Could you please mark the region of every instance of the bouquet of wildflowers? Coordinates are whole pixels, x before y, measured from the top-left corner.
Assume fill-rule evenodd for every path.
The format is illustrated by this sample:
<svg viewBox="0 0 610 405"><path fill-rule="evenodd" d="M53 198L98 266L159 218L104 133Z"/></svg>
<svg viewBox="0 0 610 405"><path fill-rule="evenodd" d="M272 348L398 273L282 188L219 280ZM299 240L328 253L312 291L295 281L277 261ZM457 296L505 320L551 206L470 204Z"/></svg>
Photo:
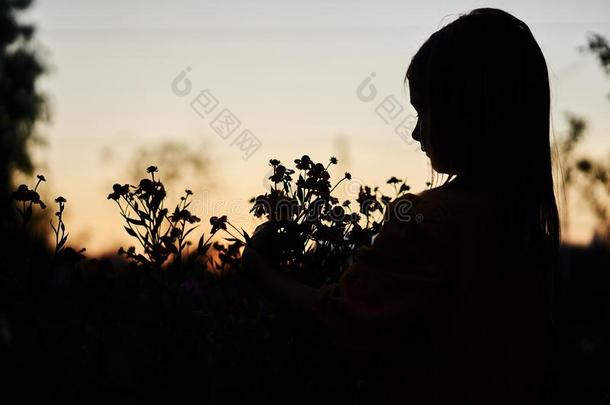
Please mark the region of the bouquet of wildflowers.
<svg viewBox="0 0 610 405"><path fill-rule="evenodd" d="M361 185L355 202L348 200L341 201L333 195L339 184L352 179L350 173L345 173L335 184L331 183L330 166L337 163L337 159L333 157L325 164L314 162L309 156L305 155L294 161L294 168L287 167L275 158L269 161L274 173L269 177L270 185L269 191L252 199L253 205L250 212L257 218L264 218L270 221L274 237L273 252L269 252L272 262L301 281L313 285L317 285L338 279L343 270L350 265L359 248L371 245L373 236L378 233L382 224L385 208L394 198L381 193L379 189ZM408 191L410 187L402 180L393 177L387 181L393 185L396 197Z"/></svg>

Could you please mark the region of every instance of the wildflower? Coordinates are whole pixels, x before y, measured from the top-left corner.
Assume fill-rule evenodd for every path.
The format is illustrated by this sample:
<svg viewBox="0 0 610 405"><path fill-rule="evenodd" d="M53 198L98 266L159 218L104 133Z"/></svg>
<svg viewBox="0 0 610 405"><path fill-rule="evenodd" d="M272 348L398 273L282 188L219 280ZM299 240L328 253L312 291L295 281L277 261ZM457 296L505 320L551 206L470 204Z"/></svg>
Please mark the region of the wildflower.
<svg viewBox="0 0 610 405"><path fill-rule="evenodd" d="M274 173L273 175L268 178L275 183L279 183L283 181L286 170L285 166L282 165L278 165L278 166L274 168Z"/></svg>
<svg viewBox="0 0 610 405"><path fill-rule="evenodd" d="M394 176L392 176L388 181L387 179L387 184L395 184L400 183L400 180Z"/></svg>
<svg viewBox="0 0 610 405"><path fill-rule="evenodd" d="M156 166L150 165L152 166L147 167L146 171L151 174L154 173L158 172L158 168Z"/></svg>
<svg viewBox="0 0 610 405"><path fill-rule="evenodd" d="M336 157L332 156L331 158L330 156L330 163L332 164L336 164L338 163L338 159Z"/></svg>
<svg viewBox="0 0 610 405"><path fill-rule="evenodd" d="M410 190L410 186L406 185L408 184L403 183L400 187L399 191L400 193L405 192Z"/></svg>
<svg viewBox="0 0 610 405"><path fill-rule="evenodd" d="M254 204L250 211L255 217L259 218L264 215L270 213L270 204L267 195L259 195L251 200Z"/></svg>
<svg viewBox="0 0 610 405"><path fill-rule="evenodd" d="M376 210L382 210L382 206L377 200L376 196L371 192L371 188L367 186L360 188L359 194L356 200L360 206L360 213L365 214L365 215L375 211ZM375 188L375 193L377 190Z"/></svg>
<svg viewBox="0 0 610 405"><path fill-rule="evenodd" d="M170 218L172 222L185 221L191 224L196 223L194 222L198 222L201 220L199 218L193 215L186 209L178 210L177 206L176 209Z"/></svg>
<svg viewBox="0 0 610 405"><path fill-rule="evenodd" d="M118 201L120 197L125 196L129 191L129 184L121 185L117 183L113 185L113 192L109 194L108 195L107 199L111 199L117 201Z"/></svg>
<svg viewBox="0 0 610 405"><path fill-rule="evenodd" d="M299 159L295 159L296 168L300 170L308 170L312 164L312 162L309 156L308 155L304 155Z"/></svg>
<svg viewBox="0 0 610 405"><path fill-rule="evenodd" d="M283 196L276 195L272 202L270 208L269 219L275 221L287 221L292 219L294 215L298 212L299 208L299 204L297 200Z"/></svg>
<svg viewBox="0 0 610 405"><path fill-rule="evenodd" d="M340 206L334 206L331 211L331 217L333 220L338 222L343 221L344 217L345 217L345 213L344 209Z"/></svg>
<svg viewBox="0 0 610 405"><path fill-rule="evenodd" d="M345 179L350 180L352 179L352 177L350 173L349 172L345 172L344 177Z"/></svg>
<svg viewBox="0 0 610 405"><path fill-rule="evenodd" d="M28 193L29 189L27 185L23 184L21 184L13 194L12 193L14 199L18 201L29 201L28 198Z"/></svg>
<svg viewBox="0 0 610 405"><path fill-rule="evenodd" d="M41 174L37 175L38 180L42 182L45 182L46 180L46 179L44 175L39 175Z"/></svg>
<svg viewBox="0 0 610 405"><path fill-rule="evenodd" d="M212 216L210 219L210 224L212 225L212 229L211 232L214 233L221 229L226 230L227 215L224 215L220 217Z"/></svg>
<svg viewBox="0 0 610 405"><path fill-rule="evenodd" d="M58 196L55 200L55 202L59 204L63 204L67 202L67 201L64 197L60 196Z"/></svg>
<svg viewBox="0 0 610 405"><path fill-rule="evenodd" d="M320 163L315 163L310 169L307 173L307 176L315 178L321 178L326 170L324 166Z"/></svg>
<svg viewBox="0 0 610 405"><path fill-rule="evenodd" d="M12 193L13 198L17 201L28 202L39 205L41 209L45 209L46 207L45 203L40 199L40 195L34 190L30 190L27 185L21 184L15 192Z"/></svg>
<svg viewBox="0 0 610 405"><path fill-rule="evenodd" d="M276 166L280 164L280 161L276 159L270 159L270 161L269 161L272 166Z"/></svg>

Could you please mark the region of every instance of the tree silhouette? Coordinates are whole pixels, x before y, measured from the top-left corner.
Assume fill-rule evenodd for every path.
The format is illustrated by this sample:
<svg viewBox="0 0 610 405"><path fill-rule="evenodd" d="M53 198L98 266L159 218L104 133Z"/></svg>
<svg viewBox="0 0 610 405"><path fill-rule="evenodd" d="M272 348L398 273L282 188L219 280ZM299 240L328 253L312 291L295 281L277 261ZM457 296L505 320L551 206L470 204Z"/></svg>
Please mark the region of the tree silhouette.
<svg viewBox="0 0 610 405"><path fill-rule="evenodd" d="M30 175L34 167L29 154L29 144L35 137L35 124L45 117L45 98L36 88L36 81L45 71L45 67L33 42L35 28L31 25L20 22L18 15L31 6L33 0L0 0L0 197L0 225L4 227L11 224L17 217L10 198L10 193L13 188L12 176L16 170Z"/></svg>
<svg viewBox="0 0 610 405"><path fill-rule="evenodd" d="M559 151L561 160L564 167L564 178L566 186L575 190L587 204L596 221L593 239L594 244L610 247L610 160L605 160L577 153L577 147L583 139L587 128L587 121L583 118L569 113L567 117L569 128L567 135L559 142ZM581 51L593 54L607 75L610 76L610 46L606 38L598 34L591 34L587 39L587 44L581 47Z"/></svg>

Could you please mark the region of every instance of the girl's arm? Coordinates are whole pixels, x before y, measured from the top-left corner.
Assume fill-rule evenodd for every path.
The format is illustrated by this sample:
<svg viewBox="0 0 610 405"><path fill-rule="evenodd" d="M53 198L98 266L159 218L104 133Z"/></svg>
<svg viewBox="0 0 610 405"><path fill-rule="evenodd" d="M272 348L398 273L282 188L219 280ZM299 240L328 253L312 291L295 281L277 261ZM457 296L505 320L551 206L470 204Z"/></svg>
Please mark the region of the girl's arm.
<svg viewBox="0 0 610 405"><path fill-rule="evenodd" d="M409 194L389 207L388 217L371 246L360 250L354 263L345 270L338 282L324 285L317 289L298 283L274 267L267 258L272 256L274 245L270 227L263 225L253 235L243 254L243 262L247 272L259 282L260 286L280 304L279 309L285 308L291 310L289 318L307 334L311 333L322 338L327 337L340 348L356 352L372 352L381 350L389 344L400 342L402 337L415 322L431 312L444 294L452 259L451 251L446 232L446 215L434 201L424 201L416 195ZM398 203L413 201L411 211L405 216Z"/></svg>
<svg viewBox="0 0 610 405"><path fill-rule="evenodd" d="M243 250L242 261L247 273L258 283L262 290L278 304L280 309L286 309L290 311L289 318L304 334L313 337L321 337L321 329L314 317L313 311L314 297L317 290L311 287L293 280L272 265L262 252L268 251L271 247L269 240L269 229L263 224L252 237L250 244Z"/></svg>
<svg viewBox="0 0 610 405"><path fill-rule="evenodd" d="M311 316L311 311L315 289L311 287L293 280L272 266L266 258L253 247L246 247L243 253L243 262L246 269L265 291L271 295L282 304L288 305L295 312L307 316Z"/></svg>

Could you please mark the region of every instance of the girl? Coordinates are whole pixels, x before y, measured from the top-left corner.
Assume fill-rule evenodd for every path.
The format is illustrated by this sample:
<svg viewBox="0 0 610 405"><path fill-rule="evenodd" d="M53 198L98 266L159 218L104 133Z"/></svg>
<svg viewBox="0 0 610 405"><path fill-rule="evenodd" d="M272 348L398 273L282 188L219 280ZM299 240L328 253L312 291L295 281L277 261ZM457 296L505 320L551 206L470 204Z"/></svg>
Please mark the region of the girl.
<svg viewBox="0 0 610 405"><path fill-rule="evenodd" d="M337 346L357 356L376 356L383 359L384 387L378 402L416 404L541 404L548 400L549 312L548 280L556 263L560 229L554 193L549 135L550 103L548 74L544 56L526 24L508 13L495 9L478 9L464 15L433 34L414 55L406 73L412 103L419 116L413 135L429 158L435 171L449 176L441 187L403 196L414 204L409 216L400 216L400 199L389 205L387 219L372 246L361 251L355 263L343 273L340 282L315 289L296 283L272 267L266 257L271 245L269 227L260 226L242 256L247 270L272 294ZM422 222L411 221L417 213Z"/></svg>

